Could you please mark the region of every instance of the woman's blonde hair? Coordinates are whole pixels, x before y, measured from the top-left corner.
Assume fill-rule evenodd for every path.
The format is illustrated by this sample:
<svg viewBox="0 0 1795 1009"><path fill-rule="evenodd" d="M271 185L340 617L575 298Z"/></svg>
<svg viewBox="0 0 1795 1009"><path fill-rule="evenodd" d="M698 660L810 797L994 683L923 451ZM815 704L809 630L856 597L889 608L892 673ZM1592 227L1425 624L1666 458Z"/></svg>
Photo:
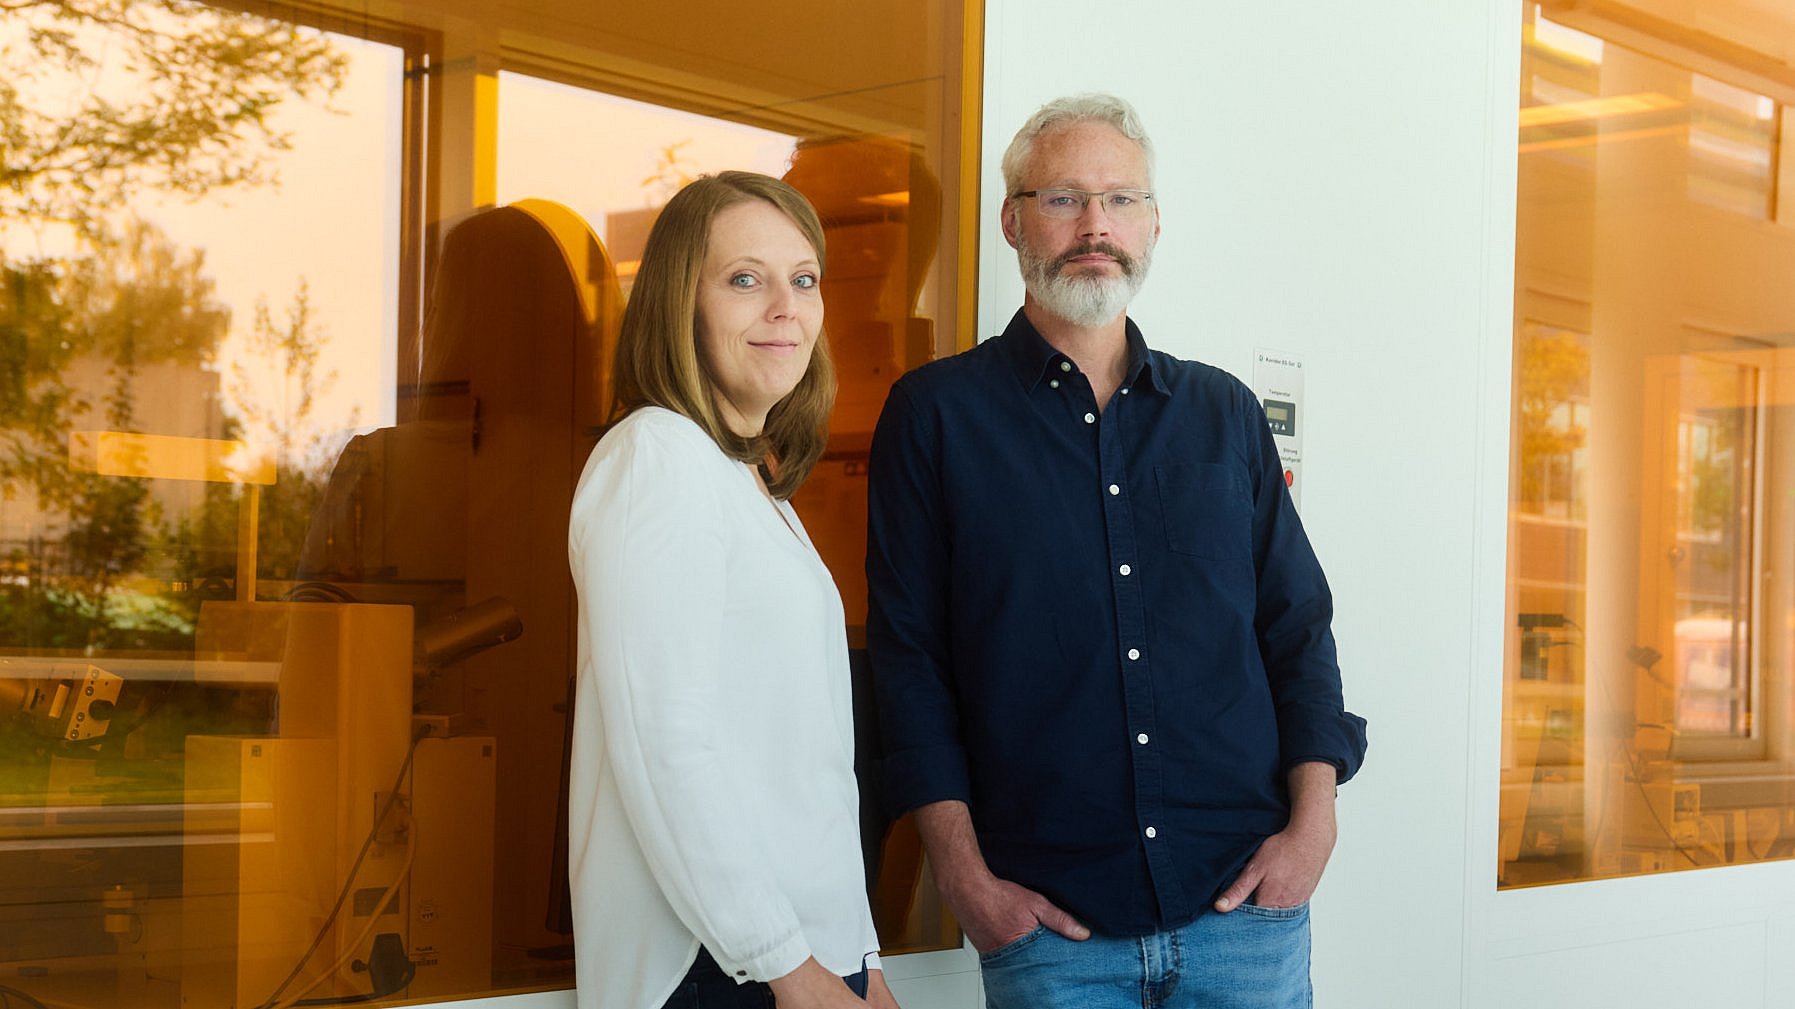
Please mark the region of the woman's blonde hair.
<svg viewBox="0 0 1795 1009"><path fill-rule="evenodd" d="M826 262L824 233L817 214L805 197L785 182L756 172L726 171L690 182L669 201L651 229L623 318L615 356L613 422L641 406L654 405L679 413L699 424L729 457L759 466L774 498L789 499L823 453L837 383L824 334L818 334L807 369L794 390L771 407L761 434L747 438L730 430L718 411L716 382L704 367L697 346L697 291L713 223L722 210L755 199L764 200L783 212L809 241L819 265Z"/></svg>

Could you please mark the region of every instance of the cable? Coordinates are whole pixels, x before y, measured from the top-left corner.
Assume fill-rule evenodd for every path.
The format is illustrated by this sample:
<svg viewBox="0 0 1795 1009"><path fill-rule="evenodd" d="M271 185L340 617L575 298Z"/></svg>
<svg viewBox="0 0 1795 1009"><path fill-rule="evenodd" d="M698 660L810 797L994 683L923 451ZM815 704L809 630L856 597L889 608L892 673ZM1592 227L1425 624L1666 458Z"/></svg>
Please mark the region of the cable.
<svg viewBox="0 0 1795 1009"><path fill-rule="evenodd" d="M1645 786L1644 771L1639 765L1637 752L1625 742L1617 739L1613 743L1626 765L1628 777L1640 793L1645 809L1673 849L1693 867L1701 868L1701 863L1679 842L1670 827L1659 815ZM1662 685L1675 687L1660 679L1650 667L1662 656L1652 649L1635 646L1628 650L1628 657L1634 666ZM1606 677L1598 677L1597 681L1608 703L1618 708L1618 703ZM1609 804L1604 803L1596 834L1587 845L1592 852L1606 822ZM1652 723L1643 723L1635 720L1634 727L1663 727Z"/></svg>
<svg viewBox="0 0 1795 1009"><path fill-rule="evenodd" d="M336 998L302 1000L301 996L333 977L354 958L357 950L369 939L380 922L383 910L396 894L406 878L416 854L416 844L408 829L408 835L406 856L388 886L382 893L362 931L346 947L346 952L335 962L310 982L274 1004L270 1009L287 1009L302 1005L322 1005L339 1004ZM365 996L369 1000L391 993L380 993ZM363 996L347 996L352 1001L363 1001Z"/></svg>
<svg viewBox="0 0 1795 1009"><path fill-rule="evenodd" d="M1693 867L1699 868L1703 865L1677 839L1671 828L1659 815L1645 786L1644 773L1638 762L1638 755L1626 742L1616 739L1611 743L1626 767L1627 777L1639 791L1647 813L1673 849ZM1627 655L1633 667L1643 672L1655 682L1674 689L1674 685L1660 678L1651 667L1662 656L1648 647L1632 646ZM1604 802L1593 831L1585 834L1584 846L1589 854L1593 855L1606 828L1612 803ZM1610 705L1618 707L1618 702L1605 676L1593 678ZM1581 649L1584 642L1578 638L1555 643ZM1582 632L1582 628L1566 617L1552 615L1559 621ZM1660 724L1635 721L1634 727L1669 728Z"/></svg>
<svg viewBox="0 0 1795 1009"><path fill-rule="evenodd" d="M345 589L333 583L320 581L307 581L295 585L280 598L283 602L313 602L354 603L359 601L356 597Z"/></svg>
<svg viewBox="0 0 1795 1009"><path fill-rule="evenodd" d="M400 789L412 764L418 745L429 733L427 725L412 740L386 801L375 817L365 840L348 873L334 904L310 945L270 996L258 1005L255 1009L272 1009L281 1004L282 995L303 970L306 964L325 940L353 889L355 880L384 823L400 796ZM370 920L378 920L380 908L384 907L389 897L385 893ZM407 868L415 851L415 845L408 845Z"/></svg>
<svg viewBox="0 0 1795 1009"><path fill-rule="evenodd" d="M416 965L407 959L405 971L389 991L379 991L377 985L375 991L364 994L325 998L304 999L290 1004L295 1007L327 1006L363 1003L386 997L408 986L415 979L417 971Z"/></svg>
<svg viewBox="0 0 1795 1009"><path fill-rule="evenodd" d="M349 952L305 986L285 997L281 995L297 977L328 935L354 885L354 881L386 818L394 808L399 794L398 789L411 762L420 736L413 743L387 801L375 819L359 854L350 868L337 900L306 951L274 992L258 1009L286 1009L297 1004L301 996L332 976L354 955L354 951L365 941L379 921L384 909L397 892L411 866L416 850L408 827L406 856L393 880L383 892L370 913L368 924L347 947Z"/></svg>
<svg viewBox="0 0 1795 1009"><path fill-rule="evenodd" d="M342 888L334 904L310 945L272 994L256 1009L273 1009L280 1004L283 993L297 977L328 935L354 887L354 882L387 817L397 803L402 785L413 761L418 744L429 733L427 729L414 737L385 803L374 819L368 835L349 870ZM377 921L382 908L390 897L384 893L371 917L371 921ZM407 868L416 849L408 844ZM325 976L335 972L333 967Z"/></svg>
<svg viewBox="0 0 1795 1009"><path fill-rule="evenodd" d="M1659 815L1651 800L1650 793L1646 790L1643 775L1634 762L1634 754L1623 744L1619 744L1628 763L1631 779L1641 795L1646 810L1672 847L1693 867L1701 867L1701 863L1677 840L1672 830Z"/></svg>
<svg viewBox="0 0 1795 1009"><path fill-rule="evenodd" d="M0 985L0 1009L11 1009L15 997L30 1009L50 1009L45 1003L26 992L6 985Z"/></svg>

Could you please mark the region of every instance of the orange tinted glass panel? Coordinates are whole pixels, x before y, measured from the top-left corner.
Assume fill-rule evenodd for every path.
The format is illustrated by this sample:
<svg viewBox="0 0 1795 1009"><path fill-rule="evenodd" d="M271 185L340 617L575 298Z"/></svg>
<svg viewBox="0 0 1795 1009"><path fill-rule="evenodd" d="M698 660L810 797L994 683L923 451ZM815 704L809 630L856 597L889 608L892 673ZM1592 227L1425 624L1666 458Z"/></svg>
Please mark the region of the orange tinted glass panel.
<svg viewBox="0 0 1795 1009"><path fill-rule="evenodd" d="M816 202L829 228L828 325L843 383L828 455L797 502L846 598L851 643L863 622L864 457L873 420L899 371L955 347L970 298L960 240L971 94L967 30L981 15L961 2L871 3L801 15L774 5L395 2L288 5L121 4L130 17L112 22L75 5L28 5L0 20L0 122L7 184L0 188L0 977L23 998L68 1006L285 1006L320 1000L445 1000L573 984L563 801L574 626L565 537L570 492L609 404L608 358L647 224L685 176L726 167L783 174ZM896 950L958 945L911 833L868 820L882 937Z"/></svg>
<svg viewBox="0 0 1795 1009"><path fill-rule="evenodd" d="M1795 389L1795 216L1787 190L1788 110L1795 80L1766 74L1750 48L1768 38L1795 39L1795 17L1725 4L1727 23L1755 28L1738 38L1666 17L1649 2L1576 10L1526 5L1520 119L1508 615L1497 880L1511 887L1779 859L1795 855Z"/></svg>

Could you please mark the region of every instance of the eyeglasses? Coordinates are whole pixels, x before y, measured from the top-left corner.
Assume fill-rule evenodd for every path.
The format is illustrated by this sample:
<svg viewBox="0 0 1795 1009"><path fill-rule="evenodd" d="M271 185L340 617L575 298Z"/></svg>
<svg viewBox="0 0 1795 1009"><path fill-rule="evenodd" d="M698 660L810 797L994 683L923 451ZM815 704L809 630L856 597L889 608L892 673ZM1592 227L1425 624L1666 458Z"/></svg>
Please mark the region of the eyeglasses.
<svg viewBox="0 0 1795 1009"><path fill-rule="evenodd" d="M1136 219L1146 214L1153 194L1147 190L1123 189L1095 192L1069 188L1054 188L1023 191L1013 194L1013 198L1034 197L1042 214L1055 219L1074 219L1082 215L1090 202L1095 199L1110 218L1119 220Z"/></svg>

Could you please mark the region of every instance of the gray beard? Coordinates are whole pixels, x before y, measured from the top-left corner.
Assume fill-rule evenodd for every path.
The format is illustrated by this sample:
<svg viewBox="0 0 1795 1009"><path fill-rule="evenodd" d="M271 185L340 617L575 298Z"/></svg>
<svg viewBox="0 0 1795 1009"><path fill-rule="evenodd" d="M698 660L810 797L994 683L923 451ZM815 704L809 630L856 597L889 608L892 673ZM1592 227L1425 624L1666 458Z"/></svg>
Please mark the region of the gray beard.
<svg viewBox="0 0 1795 1009"><path fill-rule="evenodd" d="M1075 248L1052 261L1038 255L1024 242L1019 242L1017 248L1020 268L1027 292L1042 308L1055 317L1081 327L1097 327L1113 321L1123 313L1143 284L1151 264L1152 250L1150 245L1138 259L1105 242ZM1061 272L1068 260L1091 251L1099 251L1114 257L1121 269L1121 275L1116 277L1066 276Z"/></svg>

